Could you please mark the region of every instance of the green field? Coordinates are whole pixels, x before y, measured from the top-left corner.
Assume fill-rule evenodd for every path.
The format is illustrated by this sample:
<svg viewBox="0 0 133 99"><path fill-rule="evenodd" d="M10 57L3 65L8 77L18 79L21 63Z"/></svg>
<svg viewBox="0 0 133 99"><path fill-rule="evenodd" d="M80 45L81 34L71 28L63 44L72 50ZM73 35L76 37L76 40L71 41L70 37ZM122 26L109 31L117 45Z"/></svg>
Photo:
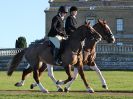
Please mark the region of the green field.
<svg viewBox="0 0 133 99"><path fill-rule="evenodd" d="M22 72L14 72L13 76L11 77L6 76L6 72L4 71L5 72L0 71L0 99L29 99L27 98L34 99L45 99L43 98L52 99L50 98L59 99L66 99L64 98L71 99L78 99L82 98L85 99L133 99L133 72L131 71L104 71L102 72L107 82L109 89L108 91L104 90L101 86L101 83L98 77L94 71L86 71L85 73L87 80L90 84L92 88L96 91L94 94L87 93L84 85L80 77L72 84L71 89L72 92L68 93L61 92L63 93L56 92L57 89L51 80L47 75L47 72L46 72L42 75L41 80L42 84L50 91L50 94L45 94L40 92L39 88L37 86L34 90L30 90L29 86L34 81L31 74L27 79L24 86L20 87L15 87L14 84L18 81L20 81L21 75ZM67 77L64 71L55 71L54 73L56 78L64 80Z"/></svg>

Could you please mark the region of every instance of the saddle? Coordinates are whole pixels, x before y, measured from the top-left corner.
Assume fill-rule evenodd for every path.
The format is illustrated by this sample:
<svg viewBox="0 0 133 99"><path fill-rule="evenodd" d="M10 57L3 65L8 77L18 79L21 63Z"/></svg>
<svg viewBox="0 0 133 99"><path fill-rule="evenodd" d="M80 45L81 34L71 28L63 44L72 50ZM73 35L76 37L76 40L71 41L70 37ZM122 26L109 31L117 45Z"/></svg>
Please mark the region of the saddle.
<svg viewBox="0 0 133 99"><path fill-rule="evenodd" d="M49 40L49 45L51 48L51 52L56 62L54 62L58 65L62 65L61 56L63 53L66 47L66 40L62 40L60 44L60 48L56 48L54 44Z"/></svg>

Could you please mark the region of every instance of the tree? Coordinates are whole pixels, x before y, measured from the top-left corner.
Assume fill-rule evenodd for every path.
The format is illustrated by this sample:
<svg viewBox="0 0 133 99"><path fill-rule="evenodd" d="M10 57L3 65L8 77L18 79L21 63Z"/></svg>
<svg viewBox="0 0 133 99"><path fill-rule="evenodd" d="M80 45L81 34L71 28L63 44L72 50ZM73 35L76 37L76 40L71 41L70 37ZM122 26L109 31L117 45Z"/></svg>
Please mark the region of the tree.
<svg viewBox="0 0 133 99"><path fill-rule="evenodd" d="M24 37L18 37L18 39L16 41L15 48L26 48L27 46L26 38Z"/></svg>

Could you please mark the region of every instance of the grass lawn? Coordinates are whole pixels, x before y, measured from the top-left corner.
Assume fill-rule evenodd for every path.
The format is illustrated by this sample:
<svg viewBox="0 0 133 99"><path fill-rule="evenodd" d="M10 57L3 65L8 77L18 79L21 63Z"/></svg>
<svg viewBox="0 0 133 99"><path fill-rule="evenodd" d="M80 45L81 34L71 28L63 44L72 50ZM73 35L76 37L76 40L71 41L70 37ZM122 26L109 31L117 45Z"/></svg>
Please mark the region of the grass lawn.
<svg viewBox="0 0 133 99"><path fill-rule="evenodd" d="M91 94L87 93L84 85L80 77L72 84L71 89L72 92L68 93L57 93L56 90L57 90L55 86L51 80L47 75L47 72L46 72L42 75L41 80L42 84L52 93L48 94L45 94L40 92L39 88L37 86L34 90L30 90L29 86L34 81L32 77L32 73L27 79L25 82L25 85L21 87L15 87L14 84L19 81L20 81L22 72L14 72L13 76L10 77L6 76L6 72L4 71L0 71L0 99L29 99L27 98L34 99L45 99L43 98L52 99L50 98L59 99L66 99L64 98L71 99L77 99L81 98L86 99L133 99L133 72L131 71L104 71L102 72L107 82L109 89L108 91L104 90L101 86L101 83L98 77L94 71L85 71L86 78L88 82L89 82L91 86L96 92L97 93ZM63 80L67 77L64 71L55 71L54 73L56 78L59 79Z"/></svg>

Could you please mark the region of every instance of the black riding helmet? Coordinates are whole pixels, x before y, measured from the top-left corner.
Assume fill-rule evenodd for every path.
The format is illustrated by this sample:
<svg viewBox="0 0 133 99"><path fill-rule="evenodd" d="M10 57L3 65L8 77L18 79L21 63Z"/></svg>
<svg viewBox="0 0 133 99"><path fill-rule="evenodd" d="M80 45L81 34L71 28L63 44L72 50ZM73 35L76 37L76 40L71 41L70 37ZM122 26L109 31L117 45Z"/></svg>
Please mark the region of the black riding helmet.
<svg viewBox="0 0 133 99"><path fill-rule="evenodd" d="M76 6L73 6L70 8L70 12L75 11L79 10L78 9Z"/></svg>
<svg viewBox="0 0 133 99"><path fill-rule="evenodd" d="M68 13L68 8L65 6L60 6L60 7L58 11L59 12L64 13Z"/></svg>

